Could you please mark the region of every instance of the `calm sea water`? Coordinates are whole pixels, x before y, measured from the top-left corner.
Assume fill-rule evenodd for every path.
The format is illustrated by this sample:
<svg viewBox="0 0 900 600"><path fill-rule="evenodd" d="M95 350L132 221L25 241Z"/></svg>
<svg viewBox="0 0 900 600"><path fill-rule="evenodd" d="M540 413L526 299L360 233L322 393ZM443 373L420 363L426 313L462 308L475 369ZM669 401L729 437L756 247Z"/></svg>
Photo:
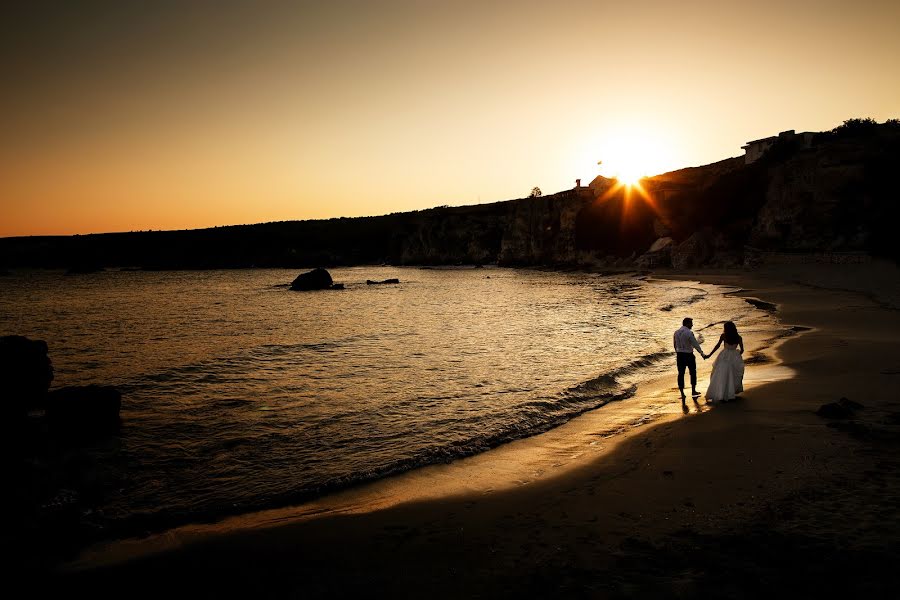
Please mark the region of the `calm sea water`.
<svg viewBox="0 0 900 600"><path fill-rule="evenodd" d="M188 520L291 503L349 484L482 451L501 442L538 433L612 400L631 401L635 382L672 369L671 335L683 316L692 315L700 332L729 319L751 328L765 316L722 288L618 276L501 269L434 269L363 267L332 270L335 280L348 286L342 291L295 293L277 285L289 282L297 272L282 270L182 272L106 272L72 277L50 272L22 272L0 279L0 334L18 334L46 340L57 372L53 387L96 383L116 385L123 393L121 436L93 450L95 462L114 476L117 485L93 507L108 522ZM366 286L365 279L401 278L400 286Z"/></svg>

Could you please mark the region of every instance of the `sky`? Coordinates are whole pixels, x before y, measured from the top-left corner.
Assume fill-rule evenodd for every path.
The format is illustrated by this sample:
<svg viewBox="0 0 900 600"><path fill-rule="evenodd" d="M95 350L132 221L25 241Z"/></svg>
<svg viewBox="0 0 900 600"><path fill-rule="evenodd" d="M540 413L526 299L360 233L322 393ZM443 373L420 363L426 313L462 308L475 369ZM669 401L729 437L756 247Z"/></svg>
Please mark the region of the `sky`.
<svg viewBox="0 0 900 600"><path fill-rule="evenodd" d="M852 117L900 118L900 1L876 1L598 1L386 0L272 1L36 2L4 11L0 35L0 237L9 236L191 228L285 220L374 215L446 205L475 204L524 197L537 185L546 194L630 170L649 175L741 155L744 142L788 130L825 131Z"/></svg>

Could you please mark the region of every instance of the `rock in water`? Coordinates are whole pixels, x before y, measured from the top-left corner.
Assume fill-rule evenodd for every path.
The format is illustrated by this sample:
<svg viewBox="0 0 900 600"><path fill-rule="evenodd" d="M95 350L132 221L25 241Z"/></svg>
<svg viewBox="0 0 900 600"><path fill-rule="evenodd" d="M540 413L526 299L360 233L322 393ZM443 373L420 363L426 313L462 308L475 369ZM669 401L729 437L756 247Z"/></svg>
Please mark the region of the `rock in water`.
<svg viewBox="0 0 900 600"><path fill-rule="evenodd" d="M369 280L366 281L367 285L393 284L398 284L400 283L399 279L395 278L390 278L392 279L387 279L379 281Z"/></svg>
<svg viewBox="0 0 900 600"><path fill-rule="evenodd" d="M298 275L291 284L290 289L294 291L301 291L331 289L333 282L332 277L328 271L322 268L316 268L311 271Z"/></svg>
<svg viewBox="0 0 900 600"><path fill-rule="evenodd" d="M115 387L109 386L90 385L66 387L52 391L47 395L46 414L48 421L55 427L74 433L88 433L107 432L115 429L119 424L119 414L121 406L121 394Z"/></svg>
<svg viewBox="0 0 900 600"><path fill-rule="evenodd" d="M23 417L31 409L42 405L53 378L53 369L46 342L39 340L32 340L22 336L2 336L0 340L0 409L5 417Z"/></svg>

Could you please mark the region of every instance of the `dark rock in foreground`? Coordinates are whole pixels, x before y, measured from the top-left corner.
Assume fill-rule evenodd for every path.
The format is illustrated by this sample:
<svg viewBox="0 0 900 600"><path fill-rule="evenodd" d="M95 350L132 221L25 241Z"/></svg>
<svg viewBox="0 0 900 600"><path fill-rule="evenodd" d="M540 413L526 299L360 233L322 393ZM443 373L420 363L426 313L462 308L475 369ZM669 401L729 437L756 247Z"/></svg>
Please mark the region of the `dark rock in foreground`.
<svg viewBox="0 0 900 600"><path fill-rule="evenodd" d="M864 409L864 405L860 403L850 400L845 397L841 397L838 401L822 405L815 413L821 417L833 419L846 419L854 416L855 411Z"/></svg>
<svg viewBox="0 0 900 600"><path fill-rule="evenodd" d="M367 285L395 284L399 284L401 281L397 278L392 278L383 280L379 281L369 280L366 281Z"/></svg>
<svg viewBox="0 0 900 600"><path fill-rule="evenodd" d="M32 340L22 336L0 336L0 410L5 416L23 417L30 409L41 406L53 379L53 369L46 342L39 340Z"/></svg>
<svg viewBox="0 0 900 600"><path fill-rule="evenodd" d="M330 289L333 284L333 280L329 272L322 268L316 268L311 271L298 275L291 284L290 289L294 291L304 291Z"/></svg>
<svg viewBox="0 0 900 600"><path fill-rule="evenodd" d="M47 395L46 406L46 417L52 427L76 434L85 433L90 434L113 431L118 427L121 404L121 393L113 386L88 385L67 387L52 391Z"/></svg>
<svg viewBox="0 0 900 600"><path fill-rule="evenodd" d="M845 419L853 416L853 410L837 402L833 402L822 405L816 412L817 415L825 418L836 419Z"/></svg>
<svg viewBox="0 0 900 600"><path fill-rule="evenodd" d="M838 404L852 411L864 409L864 405L860 403L850 400L845 397L839 398Z"/></svg>

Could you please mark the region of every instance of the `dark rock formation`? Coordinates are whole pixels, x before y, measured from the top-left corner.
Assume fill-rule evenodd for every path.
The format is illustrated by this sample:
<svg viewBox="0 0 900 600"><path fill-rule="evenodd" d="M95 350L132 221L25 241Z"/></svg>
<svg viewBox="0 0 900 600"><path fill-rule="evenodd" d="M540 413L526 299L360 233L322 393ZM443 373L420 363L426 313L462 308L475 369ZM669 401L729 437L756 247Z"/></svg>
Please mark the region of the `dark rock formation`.
<svg viewBox="0 0 900 600"><path fill-rule="evenodd" d="M391 262L405 264L431 264L435 265L488 263L497 261L509 206L517 201L503 202L465 207L441 207L413 213L404 225L391 233Z"/></svg>
<svg viewBox="0 0 900 600"><path fill-rule="evenodd" d="M114 431L119 425L119 414L121 407L121 394L115 387L109 386L90 385L66 387L51 391L46 398L46 417L53 428L67 433L80 435Z"/></svg>
<svg viewBox="0 0 900 600"><path fill-rule="evenodd" d="M294 291L304 291L328 289L332 287L333 283L332 277L328 271L322 268L316 268L311 271L298 275L291 284L290 289Z"/></svg>
<svg viewBox="0 0 900 600"><path fill-rule="evenodd" d="M860 403L850 400L846 397L842 397L837 401L840 405L853 411L860 410L864 409L864 405Z"/></svg>
<svg viewBox="0 0 900 600"><path fill-rule="evenodd" d="M713 247L710 235L704 232L696 232L687 239L673 248L671 252L671 264L676 269L684 269L693 268L705 264L712 257Z"/></svg>
<svg viewBox="0 0 900 600"><path fill-rule="evenodd" d="M751 246L782 252L817 252L866 250L896 258L900 256L895 241L896 224L900 215L894 183L900 158L900 126L896 123L887 123L859 131L840 127L831 132L817 134L813 146L804 150L781 147L771 159L765 182L764 203L757 216L749 240Z"/></svg>
<svg viewBox="0 0 900 600"><path fill-rule="evenodd" d="M670 267L672 263L672 253L675 246L673 239L670 237L661 237L652 244L646 253L636 259L636 266L644 268L651 268Z"/></svg>
<svg viewBox="0 0 900 600"><path fill-rule="evenodd" d="M853 401L845 397L841 397L838 401L822 405L816 412L817 415L827 418L836 419L846 419L854 416L855 411L864 409L864 405Z"/></svg>
<svg viewBox="0 0 900 600"><path fill-rule="evenodd" d="M671 237L661 237L654 242L649 249L647 253L652 253L659 252L667 250L667 248L670 252L674 244Z"/></svg>
<svg viewBox="0 0 900 600"><path fill-rule="evenodd" d="M382 281L367 280L366 283L368 285L395 284L399 284L400 280L397 278L389 278L391 279L380 280Z"/></svg>
<svg viewBox="0 0 900 600"><path fill-rule="evenodd" d="M580 188L548 196L526 198L511 204L499 251L499 263L505 265L556 264L574 264L589 261L585 253L580 251L578 236L578 220L584 209L593 202L594 196L590 188Z"/></svg>
<svg viewBox="0 0 900 600"><path fill-rule="evenodd" d="M831 403L823 404L816 412L817 415L825 418L836 419L843 419L853 417L853 410L837 402L833 402Z"/></svg>
<svg viewBox="0 0 900 600"><path fill-rule="evenodd" d="M655 218L653 224L653 228L656 235L663 239L671 239L670 237L672 232L670 228L658 218Z"/></svg>
<svg viewBox="0 0 900 600"><path fill-rule="evenodd" d="M4 418L23 417L29 410L42 406L53 377L53 369L46 342L39 340L31 340L22 336L0 336L0 409Z"/></svg>
<svg viewBox="0 0 900 600"><path fill-rule="evenodd" d="M342 283L335 283L328 289L335 290L344 290L346 286Z"/></svg>

